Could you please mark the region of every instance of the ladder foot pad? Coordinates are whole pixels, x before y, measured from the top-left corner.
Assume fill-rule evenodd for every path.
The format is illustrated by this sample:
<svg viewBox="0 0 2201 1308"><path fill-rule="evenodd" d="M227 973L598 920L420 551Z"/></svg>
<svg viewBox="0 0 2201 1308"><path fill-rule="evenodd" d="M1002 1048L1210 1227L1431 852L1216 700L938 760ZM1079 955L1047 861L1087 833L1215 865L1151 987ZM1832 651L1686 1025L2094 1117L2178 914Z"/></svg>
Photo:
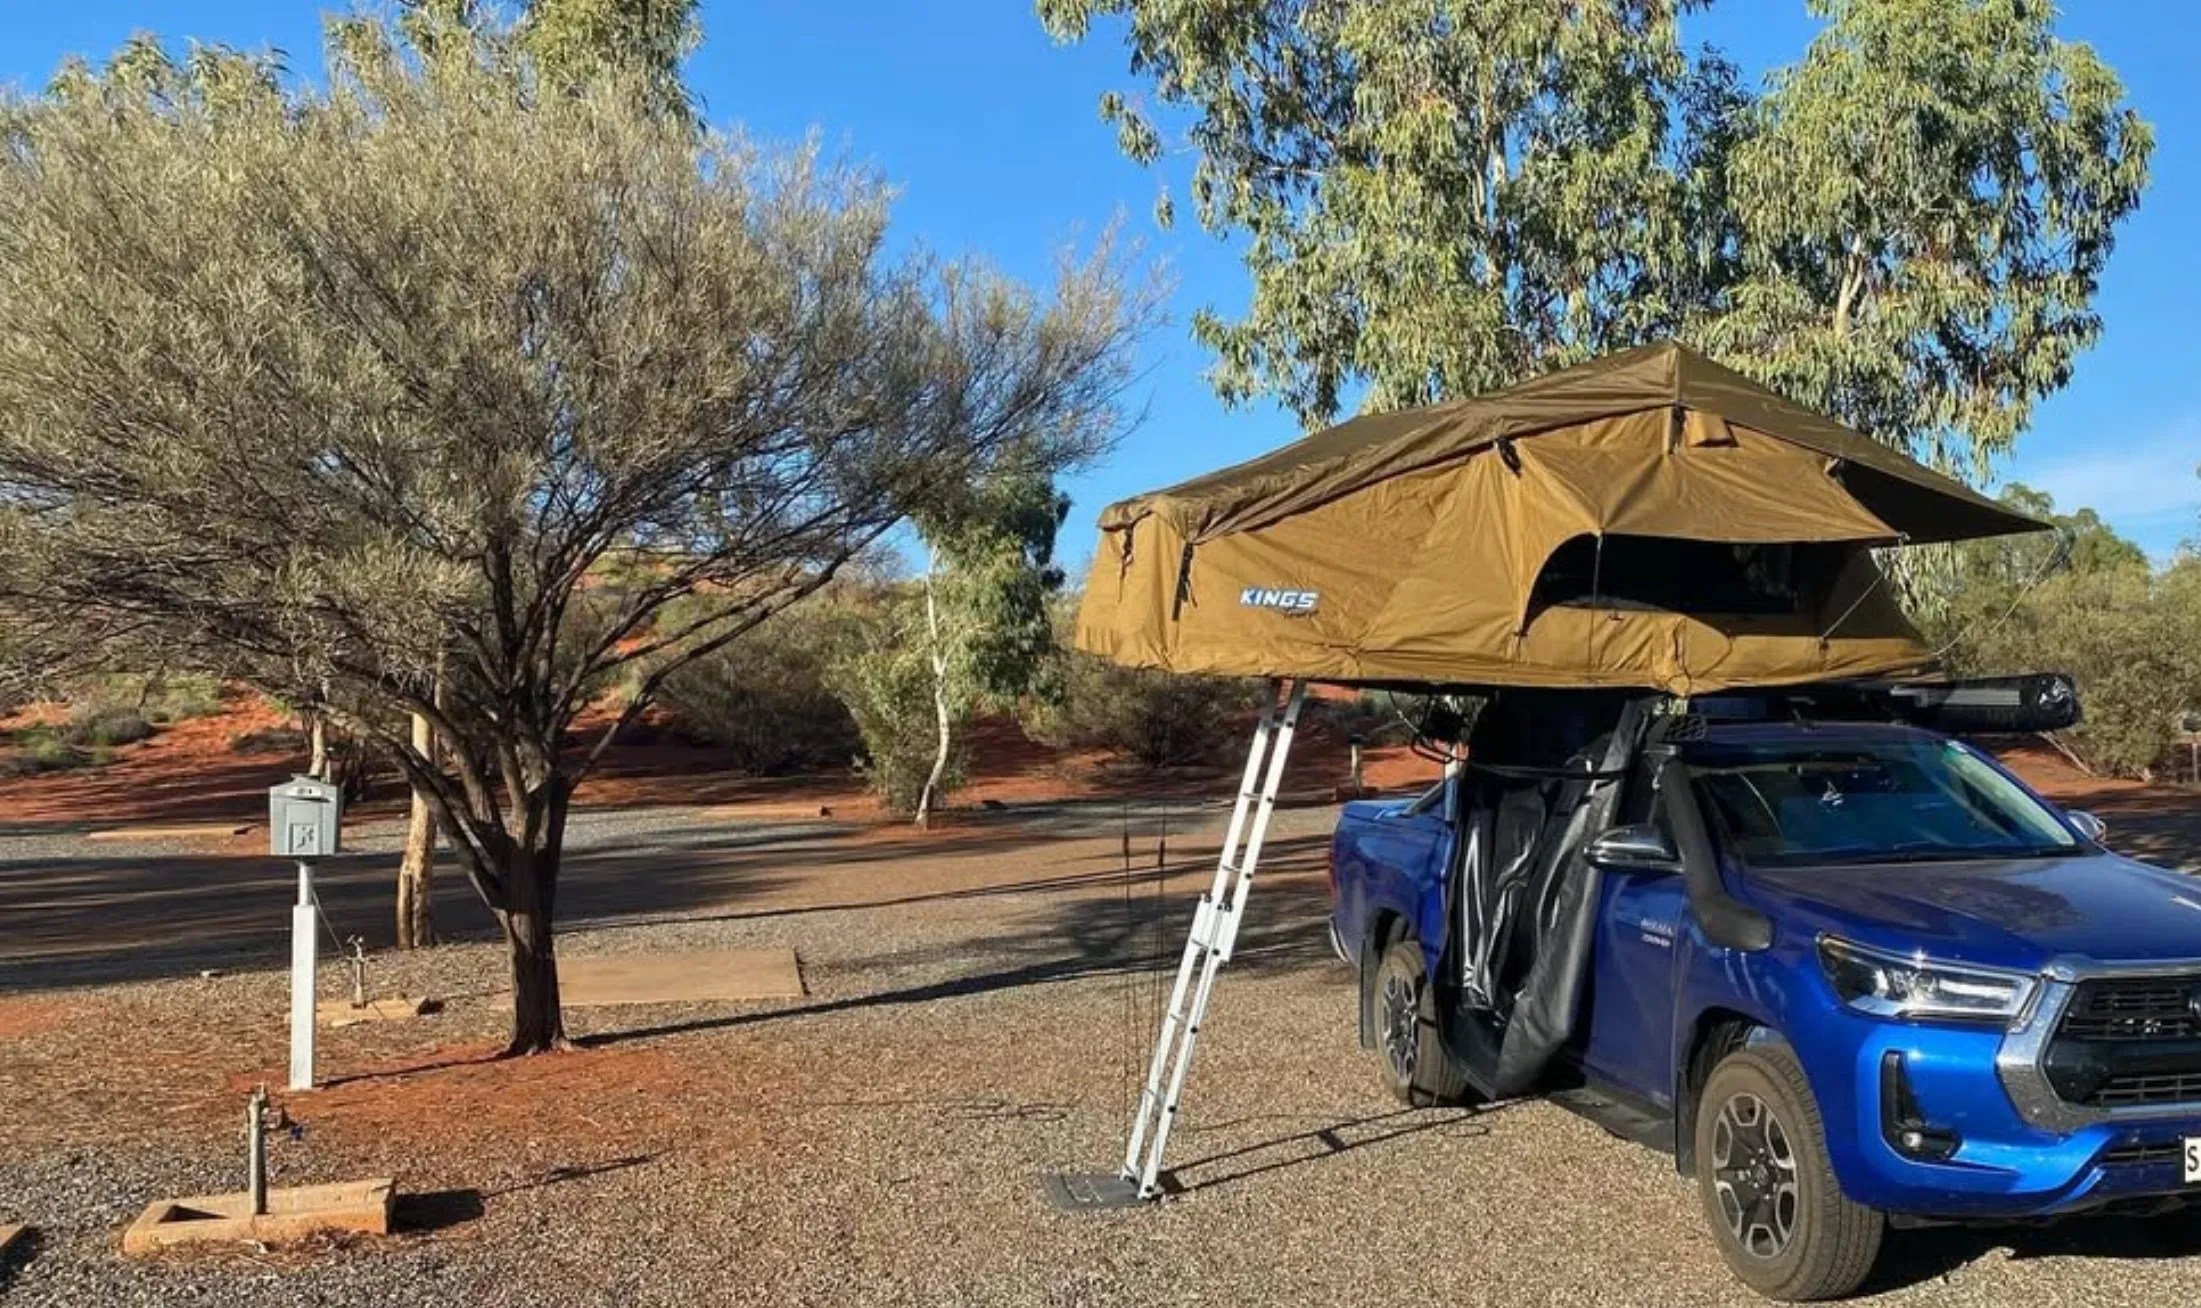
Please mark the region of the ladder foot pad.
<svg viewBox="0 0 2201 1308"><path fill-rule="evenodd" d="M1065 1212L1099 1211L1140 1206L1149 1201L1141 1198L1137 1182L1115 1173L1046 1173L1041 1178L1043 1191L1052 1207Z"/></svg>

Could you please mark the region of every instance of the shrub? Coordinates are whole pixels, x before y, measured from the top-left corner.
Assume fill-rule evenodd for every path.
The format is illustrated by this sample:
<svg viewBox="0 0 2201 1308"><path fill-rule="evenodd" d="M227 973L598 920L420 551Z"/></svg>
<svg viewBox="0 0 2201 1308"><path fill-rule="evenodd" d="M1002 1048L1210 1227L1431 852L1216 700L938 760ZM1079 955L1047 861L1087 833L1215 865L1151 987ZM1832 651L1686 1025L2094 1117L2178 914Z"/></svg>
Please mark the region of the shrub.
<svg viewBox="0 0 2201 1308"><path fill-rule="evenodd" d="M137 709L93 703L72 706L70 727L66 735L68 744L111 747L143 740L154 734L154 728Z"/></svg>
<svg viewBox="0 0 2201 1308"><path fill-rule="evenodd" d="M1230 719L1258 705L1258 683L1235 679L1198 677L1124 667L1084 653L1070 652L1064 659L1057 701L1031 705L1027 712L1026 729L1039 739L1061 747L1105 749L1122 753L1151 768L1213 761L1234 745Z"/></svg>
<svg viewBox="0 0 2201 1308"><path fill-rule="evenodd" d="M27 739L16 753L0 760L0 775L28 776L83 767L106 760L71 743L59 734L41 731Z"/></svg>
<svg viewBox="0 0 2201 1308"><path fill-rule="evenodd" d="M222 709L220 681L212 676L189 676L170 680L162 680L147 690L144 712L148 720L157 725L164 725L218 714Z"/></svg>
<svg viewBox="0 0 2201 1308"><path fill-rule="evenodd" d="M1303 711L1302 728L1319 726L1338 740L1359 739L1364 743L1395 742L1411 738L1411 718L1401 720L1402 701L1392 694L1383 692L1360 692L1346 698L1310 697ZM1406 700L1402 705L1410 711L1419 711L1419 700Z"/></svg>
<svg viewBox="0 0 2201 1308"><path fill-rule="evenodd" d="M2163 574L2152 574L2143 566L2058 574L1965 628L1952 654L1964 673L1994 674L2050 670L2070 672L2078 686L2084 721L2062 738L2082 760L2099 771L2146 777L2169 750L2180 711L2201 706L2201 561L2186 559Z"/></svg>
<svg viewBox="0 0 2201 1308"><path fill-rule="evenodd" d="M309 742L305 733L290 727L267 727L237 734L230 739L230 747L234 752L246 754L304 754L308 748Z"/></svg>
<svg viewBox="0 0 2201 1308"><path fill-rule="evenodd" d="M913 604L892 604L872 620L860 643L829 666L830 685L851 716L861 740L859 771L890 812L907 813L915 810L938 751L938 735L932 670L913 625L918 620ZM954 733L942 790L951 792L963 781L967 757L960 733Z"/></svg>
<svg viewBox="0 0 2201 1308"><path fill-rule="evenodd" d="M768 775L849 764L861 742L856 721L828 684L827 667L851 638L852 609L838 597L819 597L812 607L798 608L773 619L729 645L680 669L660 688L658 701L681 734L725 749L736 767L752 774Z"/></svg>

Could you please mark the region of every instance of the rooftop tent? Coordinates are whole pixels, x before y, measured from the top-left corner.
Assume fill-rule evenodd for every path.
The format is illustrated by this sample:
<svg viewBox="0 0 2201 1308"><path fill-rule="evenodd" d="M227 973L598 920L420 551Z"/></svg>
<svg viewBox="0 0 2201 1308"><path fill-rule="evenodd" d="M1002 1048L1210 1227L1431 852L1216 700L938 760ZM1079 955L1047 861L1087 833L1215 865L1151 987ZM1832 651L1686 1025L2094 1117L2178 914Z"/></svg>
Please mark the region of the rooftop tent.
<svg viewBox="0 0 2201 1308"><path fill-rule="evenodd" d="M1210 888L1197 908L1118 1177L1080 1190L1079 1204L1151 1199L1217 970L1230 957L1309 681L1491 687L1456 784L1454 858L1437 967L1444 1043L1471 1084L1493 1097L1526 1091L1573 1029L1588 966L1601 874L1582 848L1617 810L1617 777L1660 723L1642 689L1682 694L1909 674L1932 660L1873 565L1874 546L1967 539L2045 527L1669 342L1620 354L1472 400L1354 419L1249 462L1108 507L1074 637L1082 648L1130 665L1288 681L1261 717ZM1724 944L1756 949L1764 921L1730 898L1685 823L1674 828L1697 921ZM1657 790L1670 814L1694 814L1686 785ZM1369 1039L1373 989L1363 986L1362 1030Z"/></svg>
<svg viewBox="0 0 2201 1308"><path fill-rule="evenodd" d="M2039 523L1673 343L1616 354L1478 398L1352 419L1256 459L1108 507L1075 632L1079 647L1133 666L1349 683L1647 687L1680 693L1918 671L1931 656L1893 601L1869 553L1872 546L1949 541L2045 528Z"/></svg>

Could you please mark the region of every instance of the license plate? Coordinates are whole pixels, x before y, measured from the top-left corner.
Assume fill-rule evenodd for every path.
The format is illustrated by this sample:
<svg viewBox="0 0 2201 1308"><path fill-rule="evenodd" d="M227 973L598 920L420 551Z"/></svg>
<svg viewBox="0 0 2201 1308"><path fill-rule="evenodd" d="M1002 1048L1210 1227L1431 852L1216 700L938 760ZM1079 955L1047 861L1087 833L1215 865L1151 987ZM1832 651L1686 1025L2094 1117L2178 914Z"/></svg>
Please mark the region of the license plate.
<svg viewBox="0 0 2201 1308"><path fill-rule="evenodd" d="M2187 1183L2201 1183L2201 1137L2185 1137L2184 1142L2184 1155L2183 1180Z"/></svg>

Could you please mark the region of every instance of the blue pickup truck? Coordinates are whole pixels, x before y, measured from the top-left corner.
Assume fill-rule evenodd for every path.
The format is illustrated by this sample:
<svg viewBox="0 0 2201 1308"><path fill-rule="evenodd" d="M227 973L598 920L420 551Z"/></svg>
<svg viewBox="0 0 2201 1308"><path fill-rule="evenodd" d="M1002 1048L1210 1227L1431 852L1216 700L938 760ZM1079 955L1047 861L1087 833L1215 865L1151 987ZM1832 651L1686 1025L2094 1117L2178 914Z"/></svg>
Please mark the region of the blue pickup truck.
<svg viewBox="0 0 2201 1308"><path fill-rule="evenodd" d="M1843 1297L1865 1279L1889 1226L2044 1218L2106 1208L2153 1214L2201 1192L2201 883L2106 851L2097 820L2044 802L1988 754L1882 696L1810 689L1685 701L1594 692L1499 692L1477 718L1460 766L1418 798L1347 805L1331 846L1333 944L1359 975L1362 1044L1377 1051L1390 1089L1410 1104L1543 1095L1672 1156L1698 1189L1717 1247L1738 1277L1765 1296L1790 1300Z"/></svg>

